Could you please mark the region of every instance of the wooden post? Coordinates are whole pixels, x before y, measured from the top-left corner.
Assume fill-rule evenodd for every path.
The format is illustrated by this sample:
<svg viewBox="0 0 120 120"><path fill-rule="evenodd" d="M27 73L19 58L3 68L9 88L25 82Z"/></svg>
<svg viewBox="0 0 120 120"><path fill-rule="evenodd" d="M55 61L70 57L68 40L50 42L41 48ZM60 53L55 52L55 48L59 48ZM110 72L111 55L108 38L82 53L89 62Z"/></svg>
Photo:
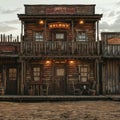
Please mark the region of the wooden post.
<svg viewBox="0 0 120 120"><path fill-rule="evenodd" d="M45 20L45 26L44 24L45 34L45 38L43 42L44 46L43 44L44 48L44 51L46 55L46 47L47 35L46 37L47 33L47 25L46 27L47 20Z"/></svg>
<svg viewBox="0 0 120 120"><path fill-rule="evenodd" d="M100 45L99 40L99 21L97 21L97 27L96 25L97 29L97 46L98 56L100 53L100 47L99 43Z"/></svg>
<svg viewBox="0 0 120 120"><path fill-rule="evenodd" d="M4 83L3 81L4 87L5 91L6 89L6 79L7 81L6 74L6 67L7 66L3 65L3 79Z"/></svg>
<svg viewBox="0 0 120 120"><path fill-rule="evenodd" d="M20 87L21 95L25 94L24 93L24 74L25 64L23 60L21 62L21 82Z"/></svg>
<svg viewBox="0 0 120 120"><path fill-rule="evenodd" d="M96 87L96 92L98 96L99 94L99 61L100 60L96 59L96 84L97 82Z"/></svg>
<svg viewBox="0 0 120 120"><path fill-rule="evenodd" d="M74 21L72 19L72 53L74 53Z"/></svg>
<svg viewBox="0 0 120 120"><path fill-rule="evenodd" d="M0 42L2 42L2 35L1 33Z"/></svg>
<svg viewBox="0 0 120 120"><path fill-rule="evenodd" d="M19 39L21 39L20 52L23 53L23 25L24 25L22 21L21 24L21 36L20 34L21 38Z"/></svg>
<svg viewBox="0 0 120 120"><path fill-rule="evenodd" d="M17 81L18 79L17 84L17 93L19 96L20 92L20 82L21 76L20 72L20 68L19 64L17 68L18 70L18 74Z"/></svg>

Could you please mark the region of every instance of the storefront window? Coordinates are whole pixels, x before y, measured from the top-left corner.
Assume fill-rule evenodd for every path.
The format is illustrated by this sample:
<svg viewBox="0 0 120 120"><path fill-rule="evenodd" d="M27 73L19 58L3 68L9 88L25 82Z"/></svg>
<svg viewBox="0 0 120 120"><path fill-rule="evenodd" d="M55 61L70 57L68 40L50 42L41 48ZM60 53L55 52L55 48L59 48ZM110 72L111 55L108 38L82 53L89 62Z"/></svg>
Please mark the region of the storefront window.
<svg viewBox="0 0 120 120"><path fill-rule="evenodd" d="M40 67L34 67L33 70L33 77L34 81L40 81L40 71L41 73Z"/></svg>

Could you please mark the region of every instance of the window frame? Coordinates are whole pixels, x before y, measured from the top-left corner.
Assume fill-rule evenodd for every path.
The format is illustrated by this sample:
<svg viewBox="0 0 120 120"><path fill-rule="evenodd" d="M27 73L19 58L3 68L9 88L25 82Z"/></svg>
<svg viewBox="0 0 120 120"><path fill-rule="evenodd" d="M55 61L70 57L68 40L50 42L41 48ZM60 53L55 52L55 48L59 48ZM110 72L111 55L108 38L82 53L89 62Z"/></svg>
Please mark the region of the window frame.
<svg viewBox="0 0 120 120"><path fill-rule="evenodd" d="M88 69L88 65L78 65L79 80L81 82L88 82L88 73L89 73ZM86 80L81 80L85 78L86 78ZM86 72L85 70L86 67Z"/></svg>
<svg viewBox="0 0 120 120"><path fill-rule="evenodd" d="M11 68L11 66L8 71L8 76L10 81L14 81L17 80L17 68ZM10 70L12 70L12 72ZM13 69L15 69L13 70ZM14 70L15 70L15 71Z"/></svg>
<svg viewBox="0 0 120 120"><path fill-rule="evenodd" d="M44 35L43 31L36 31L34 34L34 38L36 42L40 42L44 41ZM38 34L38 35L37 36L37 34Z"/></svg>
<svg viewBox="0 0 120 120"><path fill-rule="evenodd" d="M42 76L41 78L42 74L42 66L32 66L32 81L35 82L41 82L42 80L41 81ZM38 70L34 71L34 68L39 68L39 72ZM39 80L34 80L37 78Z"/></svg>
<svg viewBox="0 0 120 120"><path fill-rule="evenodd" d="M76 30L76 41L87 41L88 40L86 31L78 30Z"/></svg>

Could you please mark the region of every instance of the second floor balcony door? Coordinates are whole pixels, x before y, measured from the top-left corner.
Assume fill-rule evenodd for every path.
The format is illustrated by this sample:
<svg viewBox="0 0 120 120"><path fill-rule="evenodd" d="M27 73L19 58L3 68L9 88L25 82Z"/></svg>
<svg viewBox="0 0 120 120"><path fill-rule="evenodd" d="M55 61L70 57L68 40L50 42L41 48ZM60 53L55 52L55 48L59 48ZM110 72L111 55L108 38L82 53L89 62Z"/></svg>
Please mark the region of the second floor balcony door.
<svg viewBox="0 0 120 120"><path fill-rule="evenodd" d="M60 42L65 41L67 41L66 37L67 39L66 35L67 37L66 31L52 31L51 33L51 37L52 41L62 41Z"/></svg>
<svg viewBox="0 0 120 120"><path fill-rule="evenodd" d="M65 52L66 48L67 34L67 32L65 31L52 31L51 33L51 37L52 43L51 48L53 53L62 54Z"/></svg>

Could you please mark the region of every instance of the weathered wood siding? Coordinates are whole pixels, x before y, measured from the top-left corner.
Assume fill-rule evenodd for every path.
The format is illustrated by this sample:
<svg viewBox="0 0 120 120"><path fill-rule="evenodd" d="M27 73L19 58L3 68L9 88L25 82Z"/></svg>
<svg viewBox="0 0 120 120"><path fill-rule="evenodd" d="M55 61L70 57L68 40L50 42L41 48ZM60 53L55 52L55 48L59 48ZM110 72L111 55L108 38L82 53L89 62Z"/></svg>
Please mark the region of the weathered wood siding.
<svg viewBox="0 0 120 120"><path fill-rule="evenodd" d="M28 15L34 15L49 14L78 14L85 15L83 14L88 15L93 15L95 10L95 5L77 5L73 7L72 5L53 5L55 6L51 5L45 5L47 6L41 5L25 5L25 13Z"/></svg>
<svg viewBox="0 0 120 120"><path fill-rule="evenodd" d="M105 60L103 65L102 72L103 87L103 93L106 94L120 94L120 61L118 60L113 60L107 59L109 60Z"/></svg>

